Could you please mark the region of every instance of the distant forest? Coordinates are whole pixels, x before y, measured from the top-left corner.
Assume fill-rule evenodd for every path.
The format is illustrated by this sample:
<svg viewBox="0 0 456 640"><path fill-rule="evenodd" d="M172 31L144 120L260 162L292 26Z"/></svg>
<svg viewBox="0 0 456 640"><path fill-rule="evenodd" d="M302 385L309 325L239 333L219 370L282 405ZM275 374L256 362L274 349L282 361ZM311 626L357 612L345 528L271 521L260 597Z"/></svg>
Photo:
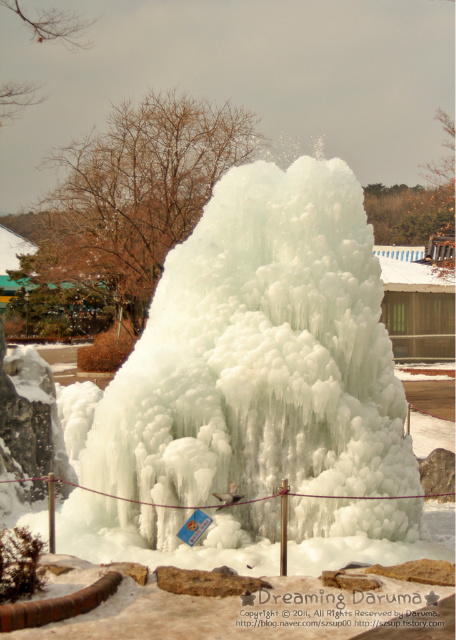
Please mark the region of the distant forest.
<svg viewBox="0 0 456 640"><path fill-rule="evenodd" d="M428 242L430 236L445 228L454 233L454 200L442 189L427 189L419 185L411 187L404 184L387 187L380 183L364 186L364 205L369 223L373 224L375 244L382 245L422 245ZM8 215L0 217L0 224L38 244L43 237L47 219L46 213L36 213L30 212L19 215Z"/></svg>
<svg viewBox="0 0 456 640"><path fill-rule="evenodd" d="M364 186L364 207L367 214L368 222L372 224L374 229L375 244L382 245L422 245L428 242L430 236L435 235L445 229L445 235L454 234L454 196L453 189L454 183L433 189L423 187L419 185L410 188L404 184L387 187L380 183Z"/></svg>

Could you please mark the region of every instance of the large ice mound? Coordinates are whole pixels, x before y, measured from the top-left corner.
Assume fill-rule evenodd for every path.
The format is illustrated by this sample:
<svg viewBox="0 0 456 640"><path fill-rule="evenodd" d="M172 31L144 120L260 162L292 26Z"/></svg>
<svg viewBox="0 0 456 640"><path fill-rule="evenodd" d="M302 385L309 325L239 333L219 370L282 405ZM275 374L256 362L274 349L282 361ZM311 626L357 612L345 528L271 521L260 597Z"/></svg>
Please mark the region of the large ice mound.
<svg viewBox="0 0 456 640"><path fill-rule="evenodd" d="M341 496L392 496L421 494L418 467L409 438L402 437L406 403L402 385L394 376L391 342L380 319L383 292L378 261L372 254L373 235L364 213L362 188L342 160L321 161L302 156L285 173L271 163L259 162L231 170L216 186L214 195L192 237L169 253L144 335L99 402L81 461L81 484L107 493L158 504L183 505L215 504L211 492L225 491L229 480L237 482L247 500L276 493L282 478L287 477L293 493ZM372 538L415 542L419 537L421 499L365 501L360 500L291 498L289 536L297 541L314 536L352 536L362 533ZM135 505L76 491L69 502L79 501L88 523L97 527L137 527L151 549L172 550L178 545L176 534L190 512ZM233 508L217 515L204 543L209 546L237 547L256 537L279 540L279 499Z"/></svg>

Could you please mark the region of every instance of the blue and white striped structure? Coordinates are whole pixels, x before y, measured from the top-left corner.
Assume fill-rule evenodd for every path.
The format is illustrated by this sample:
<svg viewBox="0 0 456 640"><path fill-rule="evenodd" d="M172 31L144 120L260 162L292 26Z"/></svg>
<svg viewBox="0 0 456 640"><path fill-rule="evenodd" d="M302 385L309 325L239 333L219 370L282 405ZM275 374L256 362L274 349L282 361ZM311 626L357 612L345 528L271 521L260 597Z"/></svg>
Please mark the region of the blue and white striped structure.
<svg viewBox="0 0 456 640"><path fill-rule="evenodd" d="M423 246L414 247L402 246L390 246L374 245L373 250L374 255L388 258L400 261L411 262L417 261L423 259L425 256L425 247Z"/></svg>

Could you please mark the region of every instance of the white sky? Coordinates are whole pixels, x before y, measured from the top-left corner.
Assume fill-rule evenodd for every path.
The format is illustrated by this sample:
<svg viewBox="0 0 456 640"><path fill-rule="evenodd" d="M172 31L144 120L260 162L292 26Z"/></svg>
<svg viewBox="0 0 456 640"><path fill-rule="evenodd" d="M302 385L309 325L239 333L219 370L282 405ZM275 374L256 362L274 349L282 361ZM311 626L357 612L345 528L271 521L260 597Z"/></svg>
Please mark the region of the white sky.
<svg viewBox="0 0 456 640"><path fill-rule="evenodd" d="M0 212L15 212L36 202L42 193L55 185L55 171L36 169L51 147L62 146L88 132L93 126L102 127L111 106L126 98L139 99L149 87L164 91L175 86L195 96L205 96L219 103L229 99L262 115L261 132L275 140L283 134L299 141L302 153L312 153L313 143L324 134L326 157L338 156L346 160L363 185L374 182L415 184L421 181L419 165L443 156L443 132L433 117L438 106L454 117L454 4L451 0L272 0L52 0L27 0L27 5L65 7L88 19L99 18L86 32L94 44L93 49L72 54L57 44L33 44L20 20L0 6L1 71L3 80L43 82L47 101L29 108L19 120L0 129Z"/></svg>

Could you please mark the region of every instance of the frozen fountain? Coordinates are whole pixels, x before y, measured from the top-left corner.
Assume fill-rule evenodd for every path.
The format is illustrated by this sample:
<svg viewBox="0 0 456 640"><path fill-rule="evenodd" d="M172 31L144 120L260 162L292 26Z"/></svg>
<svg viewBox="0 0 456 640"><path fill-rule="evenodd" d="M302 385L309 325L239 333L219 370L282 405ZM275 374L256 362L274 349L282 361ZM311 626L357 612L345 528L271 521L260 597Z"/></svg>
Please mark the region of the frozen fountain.
<svg viewBox="0 0 456 640"><path fill-rule="evenodd" d="M110 494L146 502L173 505L201 505L217 503L211 493L225 491L230 480L236 481L247 500L275 494L283 476L288 478L292 492L336 496L387 496L421 494L418 469L409 439L401 438L407 405L401 383L394 376L391 342L380 319L383 292L378 261L372 254L373 230L366 223L361 186L342 160L319 161L302 156L285 173L271 163L259 162L231 170L219 183L193 235L170 253L151 308L149 323L133 354L115 377L95 411L94 424L81 457L82 485ZM412 542L419 540L421 500L361 501L357 500L292 498L288 537L297 541L316 536L351 536L363 533L370 538ZM178 546L177 532L191 512L137 505L76 491L69 500L94 528L136 527L150 548L172 550ZM204 542L207 547L235 548L259 537L278 540L280 500L275 499L226 510L216 516Z"/></svg>

